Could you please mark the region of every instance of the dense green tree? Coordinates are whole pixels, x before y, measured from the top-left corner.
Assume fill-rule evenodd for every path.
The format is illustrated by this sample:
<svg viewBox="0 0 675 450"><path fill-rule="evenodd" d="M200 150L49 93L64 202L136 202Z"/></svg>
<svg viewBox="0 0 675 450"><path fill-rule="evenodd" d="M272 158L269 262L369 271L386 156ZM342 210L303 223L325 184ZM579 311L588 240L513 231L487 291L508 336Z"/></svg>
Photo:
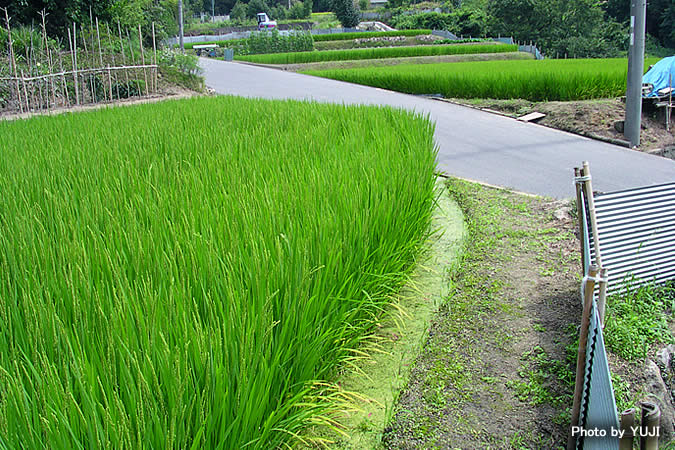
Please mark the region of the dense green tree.
<svg viewBox="0 0 675 450"><path fill-rule="evenodd" d="M359 11L353 0L332 0L332 9L338 19L343 27L350 28L356 27L359 23L360 19Z"/></svg>
<svg viewBox="0 0 675 450"><path fill-rule="evenodd" d="M41 23L40 12L44 10L47 14L46 24L48 33L53 36L66 37L66 28L71 26L73 22L89 23L89 17L97 17L101 20L108 20L109 16L108 12L113 0L92 0L88 1L80 0L24 0L16 1L0 0L0 8L7 8L12 25L28 25Z"/></svg>
<svg viewBox="0 0 675 450"><path fill-rule="evenodd" d="M270 8L268 4L265 0L250 0L247 6L247 18L255 18L258 13L265 12L269 12Z"/></svg>
<svg viewBox="0 0 675 450"><path fill-rule="evenodd" d="M230 12L230 16L231 20L242 21L246 19L247 11L247 5L238 0Z"/></svg>
<svg viewBox="0 0 675 450"><path fill-rule="evenodd" d="M482 37L486 35L488 27L487 14L483 11L479 9L473 9L466 7L462 7L449 14L452 21L452 24L449 30L458 35L477 37Z"/></svg>

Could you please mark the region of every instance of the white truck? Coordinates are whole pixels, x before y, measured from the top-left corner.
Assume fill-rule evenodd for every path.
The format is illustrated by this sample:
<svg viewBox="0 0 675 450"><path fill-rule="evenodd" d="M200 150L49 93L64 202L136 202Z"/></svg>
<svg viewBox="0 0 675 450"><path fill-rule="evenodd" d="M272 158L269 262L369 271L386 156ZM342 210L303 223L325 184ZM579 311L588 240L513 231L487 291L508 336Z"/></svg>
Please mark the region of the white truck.
<svg viewBox="0 0 675 450"><path fill-rule="evenodd" d="M258 31L263 31L275 29L277 26L277 22L269 19L266 13L257 13Z"/></svg>

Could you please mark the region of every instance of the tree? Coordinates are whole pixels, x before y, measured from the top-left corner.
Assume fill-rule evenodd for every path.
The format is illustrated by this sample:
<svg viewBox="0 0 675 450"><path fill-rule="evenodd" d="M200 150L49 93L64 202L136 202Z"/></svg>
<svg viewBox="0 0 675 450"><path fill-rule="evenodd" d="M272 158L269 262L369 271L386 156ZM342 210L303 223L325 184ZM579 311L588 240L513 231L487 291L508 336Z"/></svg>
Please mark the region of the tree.
<svg viewBox="0 0 675 450"><path fill-rule="evenodd" d="M353 0L333 0L332 5L333 11L343 27L348 28L356 27L360 21L360 16L359 11Z"/></svg>
<svg viewBox="0 0 675 450"><path fill-rule="evenodd" d="M250 0L247 7L247 18L255 18L257 13L265 12L265 13L269 11L269 6L265 0Z"/></svg>
<svg viewBox="0 0 675 450"><path fill-rule="evenodd" d="M247 5L242 2L238 0L230 12L230 17L232 20L241 21L245 20L247 15Z"/></svg>
<svg viewBox="0 0 675 450"><path fill-rule="evenodd" d="M44 10L48 14L46 23L48 35L68 38L66 29L71 26L73 22L82 23L89 23L90 12L92 17L97 17L101 20L108 20L108 10L113 0L93 0L89 1L79 0L30 0L14 1L0 0L0 8L7 8L9 15L12 19L12 25L28 25L41 23L40 12Z"/></svg>

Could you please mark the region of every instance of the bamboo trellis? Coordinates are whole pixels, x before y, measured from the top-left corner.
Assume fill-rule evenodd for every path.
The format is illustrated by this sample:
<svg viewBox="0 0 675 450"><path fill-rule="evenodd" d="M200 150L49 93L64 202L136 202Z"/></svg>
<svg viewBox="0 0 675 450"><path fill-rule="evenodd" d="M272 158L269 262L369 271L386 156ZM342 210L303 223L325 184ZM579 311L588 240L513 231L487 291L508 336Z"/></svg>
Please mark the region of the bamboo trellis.
<svg viewBox="0 0 675 450"><path fill-rule="evenodd" d="M46 26L46 12L41 12L41 23L38 30L30 29L30 41L18 46L11 25L11 19L6 9L0 9L4 14L4 27L8 37L7 48L0 50L0 72L0 112L5 113L35 112L81 105L115 101L134 96L152 95L158 92L158 72L156 40L154 22L151 29L152 53L148 58L148 51L144 49L142 29L138 26L138 42L134 42L128 29L124 35L121 25L117 23L117 35L113 34L108 24L100 24L96 17L86 26L73 23L67 30L66 49L47 37ZM33 38L34 34L40 36L39 42Z"/></svg>

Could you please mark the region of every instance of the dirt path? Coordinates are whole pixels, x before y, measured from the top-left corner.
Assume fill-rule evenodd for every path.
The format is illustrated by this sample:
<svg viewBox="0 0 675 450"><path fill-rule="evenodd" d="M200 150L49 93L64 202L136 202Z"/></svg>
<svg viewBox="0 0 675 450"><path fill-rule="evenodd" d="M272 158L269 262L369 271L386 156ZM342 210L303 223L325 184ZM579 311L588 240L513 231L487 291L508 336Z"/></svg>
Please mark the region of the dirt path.
<svg viewBox="0 0 675 450"><path fill-rule="evenodd" d="M572 341L580 308L577 279L579 247L573 233L574 221L563 203L508 192L453 180L447 183L466 215L469 237L465 253L452 277L452 291L431 324L428 339L412 370L410 383L401 395L394 418L384 433L384 447L395 449L428 448L553 448L563 444L571 401L574 353L565 350Z"/></svg>
<svg viewBox="0 0 675 450"><path fill-rule="evenodd" d="M532 102L520 99L512 100L488 100L479 99L473 100L451 99L450 102L468 105L495 112L517 118L533 112L539 112L546 115L536 123L545 126L597 139L603 139L616 142L625 140L623 134L615 127L616 123L624 120L625 114L625 104L619 99L608 99L562 102ZM666 128L664 108L656 108L650 103L645 103L643 110L640 151L652 152L675 159L675 119L670 123L670 132Z"/></svg>

